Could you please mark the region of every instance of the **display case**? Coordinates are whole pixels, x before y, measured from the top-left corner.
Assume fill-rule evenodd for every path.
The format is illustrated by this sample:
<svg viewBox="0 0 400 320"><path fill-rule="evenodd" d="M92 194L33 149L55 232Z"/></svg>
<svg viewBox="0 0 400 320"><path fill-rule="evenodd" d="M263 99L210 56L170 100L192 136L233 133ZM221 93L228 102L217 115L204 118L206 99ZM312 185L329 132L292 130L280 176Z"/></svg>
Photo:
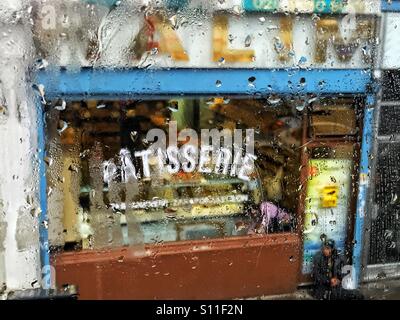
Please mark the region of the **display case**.
<svg viewBox="0 0 400 320"><path fill-rule="evenodd" d="M132 208L128 208L124 205L122 209L114 205L113 215L119 224L116 228L121 227L121 245L138 244L134 242L155 243L173 241L209 239L243 235L249 232L252 225L252 221L249 208L250 203L260 203L260 182L256 179L247 182L236 178L221 178L213 175L192 177L181 175L171 181L164 179L159 179L156 186L150 181L145 181L138 186L143 192L141 200L131 203ZM90 202L90 186L82 186L80 196L80 204L86 204ZM140 225L140 235L130 236L133 225ZM103 188L105 198L109 196L109 188ZM90 212L90 206L82 206L83 211Z"/></svg>

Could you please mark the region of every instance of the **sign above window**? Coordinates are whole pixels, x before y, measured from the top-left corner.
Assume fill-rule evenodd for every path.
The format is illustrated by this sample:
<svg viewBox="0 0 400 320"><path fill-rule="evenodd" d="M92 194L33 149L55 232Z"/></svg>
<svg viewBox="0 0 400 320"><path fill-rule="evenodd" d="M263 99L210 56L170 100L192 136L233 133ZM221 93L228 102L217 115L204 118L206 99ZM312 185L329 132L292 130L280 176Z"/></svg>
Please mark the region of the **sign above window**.
<svg viewBox="0 0 400 320"><path fill-rule="evenodd" d="M359 69L367 68L371 62L375 40L375 19L355 12L372 13L374 1L346 1L347 5L338 0L313 1L273 0L216 1L211 4L207 1L173 0L165 0L162 7L154 5L152 1L135 1L91 0L64 2L60 0L53 0L36 6L34 12L35 17L34 34L39 54L52 65L139 68L333 68ZM352 9L349 14L339 15L287 15L275 14L276 11L308 12L307 8L323 13L333 11L344 14L350 5Z"/></svg>
<svg viewBox="0 0 400 320"><path fill-rule="evenodd" d="M213 1L205 0L134 0L139 5L145 6L160 7L175 10L197 9L201 8L209 11L224 10L272 12L319 13L347 13L370 14L375 14L380 12L380 0L217 0ZM89 4L97 4L110 7L119 5L120 0L80 0Z"/></svg>

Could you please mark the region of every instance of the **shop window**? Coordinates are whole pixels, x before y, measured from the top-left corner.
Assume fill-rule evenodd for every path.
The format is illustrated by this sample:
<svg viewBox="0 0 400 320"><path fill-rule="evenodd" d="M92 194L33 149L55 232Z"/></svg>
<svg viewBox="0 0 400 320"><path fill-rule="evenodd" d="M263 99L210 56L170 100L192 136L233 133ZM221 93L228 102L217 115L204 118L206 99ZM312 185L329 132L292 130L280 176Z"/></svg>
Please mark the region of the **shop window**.
<svg viewBox="0 0 400 320"><path fill-rule="evenodd" d="M49 234L52 245L68 248L97 248L243 236L253 234L267 234L279 232L294 232L298 205L300 154L302 127L301 112L281 98L279 107L272 105L270 99L233 99L213 97L198 99L185 99L118 101L77 101L73 102L55 101L47 112L47 173L49 189Z"/></svg>

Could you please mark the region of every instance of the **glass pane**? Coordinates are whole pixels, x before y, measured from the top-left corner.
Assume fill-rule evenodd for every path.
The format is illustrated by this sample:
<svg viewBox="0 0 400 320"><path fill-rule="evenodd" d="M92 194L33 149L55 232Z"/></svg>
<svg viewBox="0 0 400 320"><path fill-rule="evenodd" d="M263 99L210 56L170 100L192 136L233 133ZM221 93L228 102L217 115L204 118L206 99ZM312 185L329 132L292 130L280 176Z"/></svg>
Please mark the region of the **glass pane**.
<svg viewBox="0 0 400 320"><path fill-rule="evenodd" d="M197 99L185 99L122 101L81 101L73 102L55 101L47 114L49 159L48 177L51 190L49 197L49 212L59 217L59 224L53 222L54 231L63 227L63 232L53 232L53 244L88 248L230 237L261 233L293 231L297 213L299 182L300 152L302 125L301 115L290 102L280 98L251 100L214 97Z"/></svg>

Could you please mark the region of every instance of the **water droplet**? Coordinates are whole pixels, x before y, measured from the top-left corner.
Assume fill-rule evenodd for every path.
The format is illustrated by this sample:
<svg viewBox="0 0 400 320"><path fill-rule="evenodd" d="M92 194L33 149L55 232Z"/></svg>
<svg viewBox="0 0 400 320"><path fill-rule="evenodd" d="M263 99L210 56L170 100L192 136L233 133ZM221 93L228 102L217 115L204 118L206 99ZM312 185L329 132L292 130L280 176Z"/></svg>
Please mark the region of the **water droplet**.
<svg viewBox="0 0 400 320"><path fill-rule="evenodd" d="M280 28L276 25L270 25L268 26L267 27L267 31L276 30Z"/></svg>
<svg viewBox="0 0 400 320"><path fill-rule="evenodd" d="M307 62L307 58L303 56L301 58L300 56L299 63L300 65L301 63L301 65L306 63Z"/></svg>
<svg viewBox="0 0 400 320"><path fill-rule="evenodd" d="M43 59L39 59L36 64L38 70L44 69L47 68L47 67L49 64L47 60Z"/></svg>
<svg viewBox="0 0 400 320"><path fill-rule="evenodd" d="M4 119L6 119L8 115L8 111L6 107L2 105L0 105L0 116Z"/></svg>
<svg viewBox="0 0 400 320"><path fill-rule="evenodd" d="M392 195L390 204L395 204L396 203L398 198L397 193L393 193Z"/></svg>
<svg viewBox="0 0 400 320"><path fill-rule="evenodd" d="M251 44L252 39L250 35L248 35L245 39L245 47L249 47Z"/></svg>
<svg viewBox="0 0 400 320"><path fill-rule="evenodd" d="M68 169L69 171L78 172L78 166L74 164L71 164Z"/></svg>
<svg viewBox="0 0 400 320"><path fill-rule="evenodd" d="M39 84L37 87L39 92L42 97L45 95L45 88L43 84Z"/></svg>
<svg viewBox="0 0 400 320"><path fill-rule="evenodd" d="M57 110L62 111L66 109L66 101L64 100L62 100L60 104L56 105L55 108Z"/></svg>
<svg viewBox="0 0 400 320"><path fill-rule="evenodd" d="M130 137L133 143L134 142L136 141L138 136L138 132L137 131L134 131L130 132Z"/></svg>
<svg viewBox="0 0 400 320"><path fill-rule="evenodd" d="M142 142L144 146L148 146L149 145L149 141L145 138L141 140L143 141Z"/></svg>
<svg viewBox="0 0 400 320"><path fill-rule="evenodd" d="M233 12L237 15L241 15L239 14L243 13L243 9L241 5L235 5L233 8Z"/></svg>
<svg viewBox="0 0 400 320"><path fill-rule="evenodd" d="M66 122L62 120L60 120L59 123L58 131L60 134L66 130L68 126L67 122Z"/></svg>
<svg viewBox="0 0 400 320"><path fill-rule="evenodd" d="M45 157L44 158L44 162L48 165L46 166L51 166L53 162L53 159L47 156Z"/></svg>
<svg viewBox="0 0 400 320"><path fill-rule="evenodd" d="M274 40L274 48L277 53L280 53L284 48L284 46L280 38L279 37L275 37Z"/></svg>
<svg viewBox="0 0 400 320"><path fill-rule="evenodd" d="M269 96L267 100L270 105L275 105L281 102L281 98L277 96L273 95L272 95L270 96Z"/></svg>
<svg viewBox="0 0 400 320"><path fill-rule="evenodd" d="M309 99L308 102L309 104L316 101L318 98L319 97L313 97Z"/></svg>
<svg viewBox="0 0 400 320"><path fill-rule="evenodd" d="M248 84L249 86L254 87L255 85L256 78L253 76L252 76L248 78Z"/></svg>
<svg viewBox="0 0 400 320"><path fill-rule="evenodd" d="M169 20L173 28L176 29L177 23L177 16L175 15L173 15Z"/></svg>
<svg viewBox="0 0 400 320"><path fill-rule="evenodd" d="M168 105L168 109L173 112L177 112L178 110L179 104L178 106L178 101L174 100L172 101L170 101Z"/></svg>

